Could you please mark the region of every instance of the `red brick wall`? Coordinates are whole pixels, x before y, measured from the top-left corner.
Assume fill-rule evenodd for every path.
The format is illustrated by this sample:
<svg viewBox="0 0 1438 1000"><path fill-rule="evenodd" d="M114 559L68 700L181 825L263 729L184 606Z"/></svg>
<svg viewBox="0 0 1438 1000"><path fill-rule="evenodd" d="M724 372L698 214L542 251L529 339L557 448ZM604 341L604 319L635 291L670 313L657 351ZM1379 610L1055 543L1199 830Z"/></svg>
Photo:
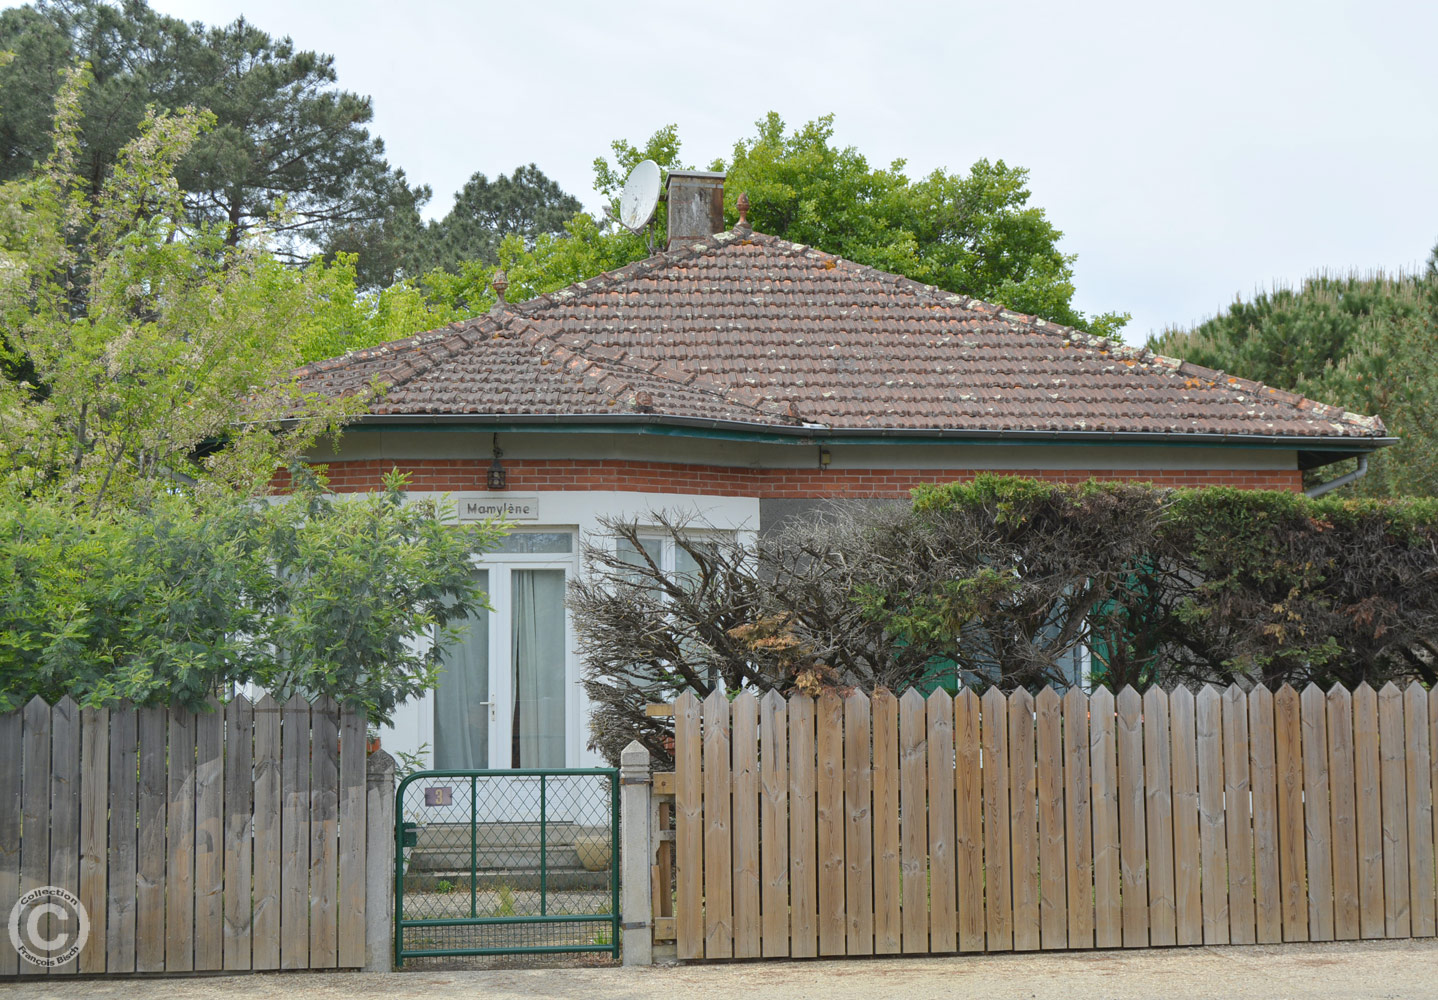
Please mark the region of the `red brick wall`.
<svg viewBox="0 0 1438 1000"><path fill-rule="evenodd" d="M977 471L937 469L751 469L620 460L504 460L509 491L536 492L571 490L643 492L770 498L906 497L910 489L921 484L971 479ZM410 488L419 491L485 491L489 459L425 460L339 461L328 464L331 488L343 492L361 492L379 488L384 474L394 467L411 474ZM1003 472L1052 481L1081 482L1089 479L1146 481L1166 487L1219 485L1294 491L1301 490L1301 473L1295 470L1061 470L1017 469ZM276 490L283 490L289 477L284 473L274 480Z"/></svg>

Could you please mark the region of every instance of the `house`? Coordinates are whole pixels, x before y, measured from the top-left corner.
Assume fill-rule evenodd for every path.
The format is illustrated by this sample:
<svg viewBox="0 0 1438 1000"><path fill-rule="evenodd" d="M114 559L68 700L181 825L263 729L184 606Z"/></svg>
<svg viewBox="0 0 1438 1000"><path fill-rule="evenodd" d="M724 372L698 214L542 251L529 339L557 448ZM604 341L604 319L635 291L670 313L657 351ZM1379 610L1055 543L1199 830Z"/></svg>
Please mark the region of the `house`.
<svg viewBox="0 0 1438 1000"><path fill-rule="evenodd" d="M521 304L498 303L491 314L303 368L305 387L328 393L355 392L377 378L390 388L345 435L337 458L323 457L336 491L370 491L393 466L411 474L413 491L455 493L461 519L504 513L516 530L476 568L493 606L452 656L436 693L402 708L385 745L404 752L432 746L435 767L585 766L599 762L584 748L586 707L564 599L566 579L580 571L579 544L605 514L642 519L655 508L693 512L718 531L758 532L831 497L903 498L916 485L993 470L1057 480L1136 479L1172 486L1217 485L1299 491L1303 472L1388 445L1382 422L1265 386L1104 340L752 231L743 217L731 231L722 230L722 175L676 171L668 176L670 242L663 253ZM655 535L653 553L668 566L681 559Z"/></svg>

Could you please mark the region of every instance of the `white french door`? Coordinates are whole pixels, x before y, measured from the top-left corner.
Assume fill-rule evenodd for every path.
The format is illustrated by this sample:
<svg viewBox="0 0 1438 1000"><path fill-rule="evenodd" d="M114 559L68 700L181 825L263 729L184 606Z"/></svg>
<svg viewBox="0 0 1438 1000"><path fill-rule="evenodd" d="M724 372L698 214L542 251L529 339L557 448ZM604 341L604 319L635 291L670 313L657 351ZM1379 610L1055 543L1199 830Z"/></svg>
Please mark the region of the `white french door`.
<svg viewBox="0 0 1438 1000"><path fill-rule="evenodd" d="M571 653L574 646L564 603L573 558L555 559L551 553L501 552L488 555L477 575L493 610L480 612L470 623L468 636L448 651L434 698L434 767L441 769L502 768L563 768L577 759L577 685Z"/></svg>

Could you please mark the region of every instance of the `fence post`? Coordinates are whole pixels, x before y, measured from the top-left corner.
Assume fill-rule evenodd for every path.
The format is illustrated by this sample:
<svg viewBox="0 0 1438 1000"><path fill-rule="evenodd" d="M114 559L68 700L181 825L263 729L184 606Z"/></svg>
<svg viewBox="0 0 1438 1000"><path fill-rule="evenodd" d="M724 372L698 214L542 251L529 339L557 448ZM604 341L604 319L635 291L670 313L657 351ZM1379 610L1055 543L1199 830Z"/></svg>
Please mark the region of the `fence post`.
<svg viewBox="0 0 1438 1000"><path fill-rule="evenodd" d="M393 970L394 942L393 938L395 826L394 819L395 759L382 750L376 750L367 759L366 820L365 930L365 972L388 972Z"/></svg>
<svg viewBox="0 0 1438 1000"><path fill-rule="evenodd" d="M653 960L651 869L653 858L650 824L651 787L650 753L635 740L620 753L621 821L622 961L624 965L651 965Z"/></svg>

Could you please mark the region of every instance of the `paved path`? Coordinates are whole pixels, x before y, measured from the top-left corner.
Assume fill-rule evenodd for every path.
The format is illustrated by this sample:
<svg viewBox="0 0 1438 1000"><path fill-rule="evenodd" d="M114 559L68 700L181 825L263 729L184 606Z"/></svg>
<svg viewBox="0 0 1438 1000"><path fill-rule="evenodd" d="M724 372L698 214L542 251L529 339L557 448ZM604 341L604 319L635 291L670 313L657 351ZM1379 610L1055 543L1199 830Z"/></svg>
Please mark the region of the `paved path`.
<svg viewBox="0 0 1438 1000"><path fill-rule="evenodd" d="M390 975L301 973L144 980L113 978L0 984L0 996L8 1000L277 1000L480 1000L526 1000L575 997L590 1000L696 1000L713 997L740 1000L850 1000L895 997L905 1000L938 998L1104 1000L1259 1000L1356 1000L1360 998L1438 998L1438 940L1162 950L905 959L750 963L641 969L605 968L555 968L453 972L413 972Z"/></svg>

